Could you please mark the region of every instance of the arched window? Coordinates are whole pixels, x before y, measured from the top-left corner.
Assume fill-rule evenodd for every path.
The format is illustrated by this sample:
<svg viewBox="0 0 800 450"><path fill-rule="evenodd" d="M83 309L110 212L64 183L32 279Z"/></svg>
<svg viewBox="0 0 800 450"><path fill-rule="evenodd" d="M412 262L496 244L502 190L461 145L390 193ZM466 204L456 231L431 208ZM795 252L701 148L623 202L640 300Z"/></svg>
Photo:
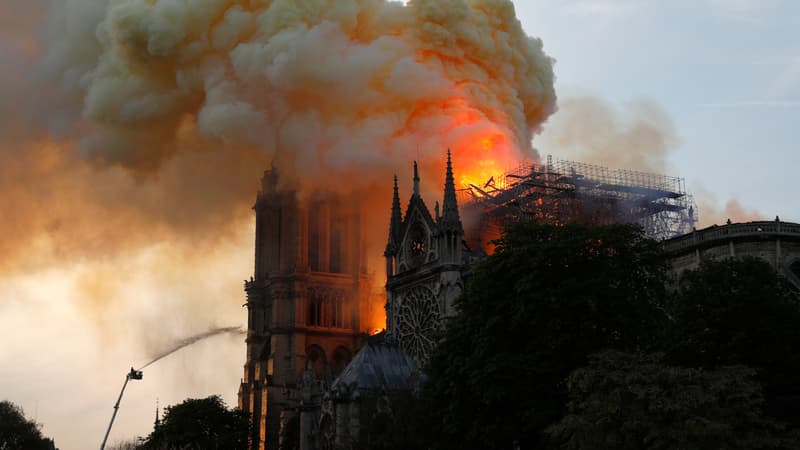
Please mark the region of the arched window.
<svg viewBox="0 0 800 450"><path fill-rule="evenodd" d="M331 368L334 374L337 375L345 368L352 358L351 352L346 348L342 346L338 346L333 353L331 363Z"/></svg>
<svg viewBox="0 0 800 450"><path fill-rule="evenodd" d="M339 289L329 288L320 288L317 287L308 289L307 300L306 325L311 326L333 328L347 328L350 326L349 313L345 292Z"/></svg>
<svg viewBox="0 0 800 450"><path fill-rule="evenodd" d="M322 326L322 309L321 300L317 296L311 295L308 299L308 312L306 324L310 326Z"/></svg>
<svg viewBox="0 0 800 450"><path fill-rule="evenodd" d="M320 346L316 345L312 345L306 349L306 357L307 363L310 363L313 371L318 377L323 375L327 366L327 362L324 350Z"/></svg>

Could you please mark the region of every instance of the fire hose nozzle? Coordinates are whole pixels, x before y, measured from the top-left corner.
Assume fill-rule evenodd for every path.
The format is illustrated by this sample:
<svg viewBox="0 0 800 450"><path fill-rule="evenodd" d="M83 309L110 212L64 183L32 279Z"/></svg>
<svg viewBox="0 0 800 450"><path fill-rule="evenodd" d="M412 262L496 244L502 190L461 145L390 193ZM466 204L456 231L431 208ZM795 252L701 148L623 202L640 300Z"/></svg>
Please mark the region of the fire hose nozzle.
<svg viewBox="0 0 800 450"><path fill-rule="evenodd" d="M128 378L130 379L137 380L142 380L143 378L143 372L140 370L138 371L132 368L128 374Z"/></svg>

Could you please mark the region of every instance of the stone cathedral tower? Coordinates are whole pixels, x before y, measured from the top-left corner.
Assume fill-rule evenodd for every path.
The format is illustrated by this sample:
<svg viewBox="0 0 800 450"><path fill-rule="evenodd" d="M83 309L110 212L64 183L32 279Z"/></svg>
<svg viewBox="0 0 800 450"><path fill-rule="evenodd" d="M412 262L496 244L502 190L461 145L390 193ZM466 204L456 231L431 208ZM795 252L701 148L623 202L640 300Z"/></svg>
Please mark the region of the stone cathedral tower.
<svg viewBox="0 0 800 450"><path fill-rule="evenodd" d="M330 380L348 364L363 339L361 320L363 308L367 305L370 288L367 266L365 234L360 205L352 199L340 197L332 193L319 192L300 203L295 190L280 187L278 173L274 168L265 173L254 208L256 216L255 251L255 268L253 277L245 283L248 315L247 348L244 376L239 391L239 408L250 413L253 426L250 438L250 449L277 449L281 427L296 413L301 397L298 384L306 368L311 368L320 380Z"/></svg>
<svg viewBox="0 0 800 450"><path fill-rule="evenodd" d="M419 186L420 180L416 162L414 164L413 192L403 218L396 178L395 183L388 241L385 253L387 282L386 287L387 339L398 344L419 365L425 361L436 344L437 335L445 319L455 314L453 303L463 290L462 272L465 266L463 251L463 229L458 208L450 150L448 151L443 201L441 215L437 201L433 216L421 198Z"/></svg>

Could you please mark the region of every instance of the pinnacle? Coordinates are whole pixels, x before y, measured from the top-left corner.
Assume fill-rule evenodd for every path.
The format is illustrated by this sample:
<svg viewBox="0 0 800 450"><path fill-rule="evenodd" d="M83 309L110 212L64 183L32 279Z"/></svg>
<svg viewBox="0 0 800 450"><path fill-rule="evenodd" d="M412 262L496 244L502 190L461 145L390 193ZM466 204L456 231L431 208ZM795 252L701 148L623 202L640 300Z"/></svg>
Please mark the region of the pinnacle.
<svg viewBox="0 0 800 450"><path fill-rule="evenodd" d="M458 209L452 165L451 151L448 148L447 158L446 175L443 206L442 222L444 226L454 231L463 232Z"/></svg>

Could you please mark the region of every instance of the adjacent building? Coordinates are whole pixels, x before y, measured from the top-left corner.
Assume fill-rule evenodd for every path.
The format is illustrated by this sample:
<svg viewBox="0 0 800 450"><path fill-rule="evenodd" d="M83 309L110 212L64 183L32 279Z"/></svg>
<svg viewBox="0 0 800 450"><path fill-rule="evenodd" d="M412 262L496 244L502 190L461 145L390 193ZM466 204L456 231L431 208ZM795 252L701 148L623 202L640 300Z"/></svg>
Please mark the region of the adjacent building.
<svg viewBox="0 0 800 450"><path fill-rule="evenodd" d="M678 278L683 271L696 268L704 259L750 256L759 258L768 262L800 291L800 224L785 222L776 217L774 221L757 221L742 223L728 223L724 225L715 225L664 241L664 249L671 261L674 272Z"/></svg>

